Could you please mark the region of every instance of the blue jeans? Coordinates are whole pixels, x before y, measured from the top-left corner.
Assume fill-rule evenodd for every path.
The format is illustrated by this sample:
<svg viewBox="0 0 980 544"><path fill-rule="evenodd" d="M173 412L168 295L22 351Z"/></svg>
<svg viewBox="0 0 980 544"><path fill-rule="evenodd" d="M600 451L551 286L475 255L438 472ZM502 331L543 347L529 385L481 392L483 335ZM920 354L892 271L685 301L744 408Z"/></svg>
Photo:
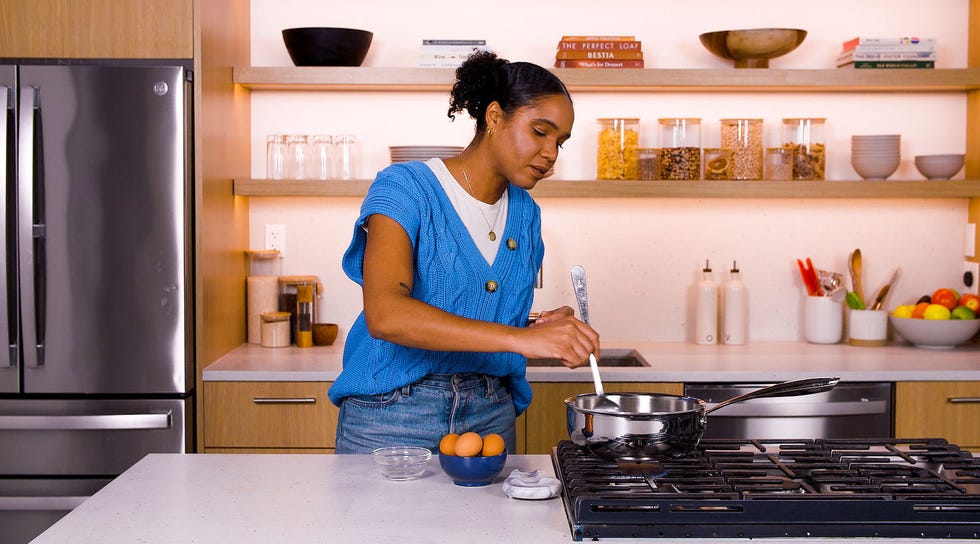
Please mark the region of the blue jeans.
<svg viewBox="0 0 980 544"><path fill-rule="evenodd" d="M460 374L431 374L412 384L382 394L346 397L341 403L336 434L336 453L371 453L376 447L408 445L425 447L437 454L439 441L447 433L476 432L482 436L491 433L501 434L509 452L514 453L516 444L515 418L516 412L510 392L501 378L480 374L464 373Z"/></svg>

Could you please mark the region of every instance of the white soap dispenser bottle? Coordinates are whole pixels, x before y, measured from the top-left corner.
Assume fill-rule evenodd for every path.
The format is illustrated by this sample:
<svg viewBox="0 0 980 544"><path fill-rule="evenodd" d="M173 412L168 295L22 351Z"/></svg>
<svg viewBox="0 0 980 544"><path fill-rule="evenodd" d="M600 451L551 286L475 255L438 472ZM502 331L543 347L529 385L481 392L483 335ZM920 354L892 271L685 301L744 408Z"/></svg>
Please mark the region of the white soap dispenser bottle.
<svg viewBox="0 0 980 544"><path fill-rule="evenodd" d="M718 332L718 288L713 276L709 261L707 259L702 273L701 280L698 284L696 293L695 340L697 344L716 344Z"/></svg>
<svg viewBox="0 0 980 544"><path fill-rule="evenodd" d="M747 340L748 310L747 292L741 277L741 273L737 266L737 262L733 261L733 265L723 291L722 334L722 342L726 344L745 344Z"/></svg>

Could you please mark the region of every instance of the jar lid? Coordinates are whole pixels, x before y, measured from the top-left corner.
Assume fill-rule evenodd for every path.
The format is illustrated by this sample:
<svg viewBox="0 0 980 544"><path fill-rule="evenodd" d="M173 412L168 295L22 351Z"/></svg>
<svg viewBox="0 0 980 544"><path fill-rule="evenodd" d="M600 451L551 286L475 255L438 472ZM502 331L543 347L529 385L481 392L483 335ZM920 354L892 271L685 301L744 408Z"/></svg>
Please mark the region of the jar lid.
<svg viewBox="0 0 980 544"><path fill-rule="evenodd" d="M289 320L290 316L290 312L282 312L276 311L274 312L264 312L260 314L261 319L265 322L276 322L285 321Z"/></svg>
<svg viewBox="0 0 980 544"><path fill-rule="evenodd" d="M784 118L782 121L785 123L796 123L808 121L813 122L817 122L821 123L826 121L826 118L807 118Z"/></svg>
<svg viewBox="0 0 980 544"><path fill-rule="evenodd" d="M724 122L738 122L742 121L755 123L757 122L761 122L764 120L761 118L723 118L719 121Z"/></svg>
<svg viewBox="0 0 980 544"><path fill-rule="evenodd" d="M662 124L668 124L691 123L700 123L702 119L700 118L659 118L658 122Z"/></svg>
<svg viewBox="0 0 980 544"><path fill-rule="evenodd" d="M638 118L597 118L597 121L602 122L613 122L617 121L630 122L638 122L641 120Z"/></svg>
<svg viewBox="0 0 980 544"><path fill-rule="evenodd" d="M279 257L279 251L274 249L270 249L268 250L247 250L246 253L248 257L262 260L273 259Z"/></svg>

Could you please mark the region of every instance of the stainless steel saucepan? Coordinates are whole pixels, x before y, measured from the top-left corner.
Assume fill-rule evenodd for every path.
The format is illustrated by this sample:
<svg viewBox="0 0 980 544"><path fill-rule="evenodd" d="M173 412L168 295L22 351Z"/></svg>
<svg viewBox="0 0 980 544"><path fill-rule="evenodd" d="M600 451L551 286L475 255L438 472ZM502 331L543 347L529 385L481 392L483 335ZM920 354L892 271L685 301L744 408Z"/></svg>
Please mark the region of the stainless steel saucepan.
<svg viewBox="0 0 980 544"><path fill-rule="evenodd" d="M838 384L840 377L821 377L789 381L755 390L709 407L705 401L694 397L649 393L623 393L606 395L620 406L619 410L605 410L598 406L598 397L594 394L582 394L565 399L569 437L575 444L585 447L595 455L609 460L640 462L660 461L685 455L697 447L706 427L708 414L733 403L755 398L805 395L831 390Z"/></svg>

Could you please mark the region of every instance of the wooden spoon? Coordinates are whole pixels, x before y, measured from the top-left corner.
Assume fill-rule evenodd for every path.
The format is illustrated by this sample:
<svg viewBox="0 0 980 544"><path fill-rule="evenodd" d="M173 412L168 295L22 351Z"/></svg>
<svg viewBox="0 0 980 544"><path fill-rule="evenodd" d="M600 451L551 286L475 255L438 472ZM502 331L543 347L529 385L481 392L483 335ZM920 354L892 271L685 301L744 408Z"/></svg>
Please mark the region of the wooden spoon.
<svg viewBox="0 0 980 544"><path fill-rule="evenodd" d="M852 283L852 289L863 303L865 301L862 284L861 274L862 266L862 258L860 249L856 248L851 254L849 260L849 266Z"/></svg>

